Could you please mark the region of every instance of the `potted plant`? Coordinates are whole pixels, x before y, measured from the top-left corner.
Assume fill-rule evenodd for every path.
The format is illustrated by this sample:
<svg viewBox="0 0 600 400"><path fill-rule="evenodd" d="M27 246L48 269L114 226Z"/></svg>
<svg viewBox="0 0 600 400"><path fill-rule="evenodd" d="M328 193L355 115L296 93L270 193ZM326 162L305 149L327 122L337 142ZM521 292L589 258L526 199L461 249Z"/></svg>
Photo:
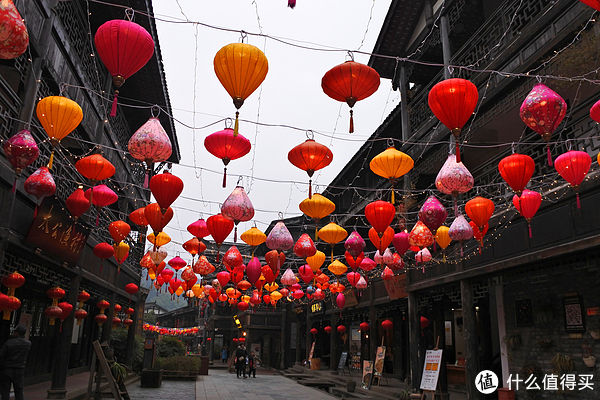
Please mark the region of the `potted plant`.
<svg viewBox="0 0 600 400"><path fill-rule="evenodd" d="M557 353L552 359L551 362L555 373L560 376L572 372L574 369L574 364L570 356L561 353Z"/></svg>
<svg viewBox="0 0 600 400"><path fill-rule="evenodd" d="M596 362L596 358L592 353L592 348L590 344L586 342L582 344L582 351L583 349L582 359L584 363L588 368L592 368L595 366Z"/></svg>

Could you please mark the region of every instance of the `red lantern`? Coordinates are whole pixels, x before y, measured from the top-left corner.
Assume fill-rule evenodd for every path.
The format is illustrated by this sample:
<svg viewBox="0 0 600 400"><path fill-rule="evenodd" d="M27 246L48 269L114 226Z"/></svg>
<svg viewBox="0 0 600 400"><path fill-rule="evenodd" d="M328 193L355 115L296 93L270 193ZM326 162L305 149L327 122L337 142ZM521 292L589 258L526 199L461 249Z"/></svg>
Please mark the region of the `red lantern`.
<svg viewBox="0 0 600 400"><path fill-rule="evenodd" d="M62 302L58 304L58 306L61 310L62 311L59 317L60 320L63 321L70 315L73 310L73 305L67 302Z"/></svg>
<svg viewBox="0 0 600 400"><path fill-rule="evenodd" d="M94 39L97 52L100 58L108 70L112 77L115 93L111 111L112 118L116 115L117 99L119 93L119 89L129 77L141 69L150 59L153 56L155 44L150 34L141 26L131 21L125 20L111 20L101 25L96 32Z"/></svg>
<svg viewBox="0 0 600 400"><path fill-rule="evenodd" d="M380 84L380 76L374 69L366 65L351 60L334 67L323 76L321 85L323 90L327 95L335 100L348 103L350 110L350 124L349 133L354 133L353 112L353 107L356 102L367 98L377 91Z"/></svg>
<svg viewBox="0 0 600 400"><path fill-rule="evenodd" d="M251 142L240 134L234 134L234 130L230 128L225 129L214 133L206 137L204 143L205 148L213 155L221 159L224 165L223 187L226 187L227 166L231 160L234 160L240 158L249 153L251 146Z"/></svg>
<svg viewBox="0 0 600 400"><path fill-rule="evenodd" d="M309 179L309 198L312 198L312 177L314 172L327 166L330 164L333 158L333 154L329 148L316 142L312 138L307 140L303 143L294 147L288 154L288 159L294 166L307 172Z"/></svg>
<svg viewBox="0 0 600 400"><path fill-rule="evenodd" d="M369 203L365 208L365 215L370 224L372 225L378 235L381 237L394 219L396 208L389 202L379 200Z"/></svg>
<svg viewBox="0 0 600 400"><path fill-rule="evenodd" d="M310 333L314 336L318 333L318 329L314 328L312 328L311 330L310 328Z"/></svg>
<svg viewBox="0 0 600 400"><path fill-rule="evenodd" d="M93 251L95 256L101 259L100 265L102 271L103 261L101 260L107 259L113 256L115 253L113 246L105 242L101 242L103 243L99 243L94 247Z"/></svg>
<svg viewBox="0 0 600 400"><path fill-rule="evenodd" d="M492 200L478 196L478 197L468 201L465 205L465 211L469 217L477 226L481 231L485 225L486 225L493 214L495 209L495 206Z"/></svg>
<svg viewBox="0 0 600 400"><path fill-rule="evenodd" d="M225 217L220 213L208 218L206 222L208 230L213 238L217 246L217 263L219 260L219 249L220 247L227 237L232 231L234 227L234 222L231 220Z"/></svg>
<svg viewBox="0 0 600 400"><path fill-rule="evenodd" d="M66 200L66 206L72 216L76 219L82 215L89 210L90 206L90 201L86 198L82 187L78 187Z"/></svg>
<svg viewBox="0 0 600 400"><path fill-rule="evenodd" d="M541 194L537 192L528 190L524 190L520 197L516 195L513 198L513 204L518 211L526 220L528 224L529 234L530 239L532 235L530 222L537 212L541 204L542 200Z"/></svg>
<svg viewBox="0 0 600 400"><path fill-rule="evenodd" d="M51 305L44 310L44 314L49 318L49 325L53 326L55 323L55 319L60 318L63 312L63 310L57 305Z"/></svg>
<svg viewBox="0 0 600 400"><path fill-rule="evenodd" d="M42 166L29 176L24 183L24 188L27 193L35 196L38 200L34 213L34 219L37 215L38 205L42 201L44 197L48 197L54 195L56 192L56 184L47 166Z"/></svg>
<svg viewBox="0 0 600 400"><path fill-rule="evenodd" d="M139 226L147 226L148 222L145 216L145 207L140 207L129 214L129 217L131 221L135 224Z"/></svg>
<svg viewBox="0 0 600 400"><path fill-rule="evenodd" d="M7 275L2 278L2 284L8 288L7 296L14 296L15 290L20 287L24 285L25 281L24 276L19 273L15 271Z"/></svg>
<svg viewBox="0 0 600 400"><path fill-rule="evenodd" d="M383 329L387 331L392 329L393 327L393 323L391 320L387 319L383 321L382 321L381 325Z"/></svg>
<svg viewBox="0 0 600 400"><path fill-rule="evenodd" d="M186 261L181 258L182 257L177 256L168 261L168 265L172 267L173 269L177 271L183 268L187 265Z"/></svg>
<svg viewBox="0 0 600 400"><path fill-rule="evenodd" d="M125 290L128 294L133 295L137 293L139 289L138 285L137 285L133 283L127 283L129 284L125 285Z"/></svg>
<svg viewBox="0 0 600 400"><path fill-rule="evenodd" d="M103 185L98 185L85 191L85 197L92 202L92 204L98 207L105 207L111 205L117 201L118 197L116 193L106 185L102 184Z"/></svg>
<svg viewBox="0 0 600 400"><path fill-rule="evenodd" d="M81 325L82 321L86 318L87 318L88 313L84 310L80 308L81 309L76 310L74 316L77 321L77 325Z"/></svg>
<svg viewBox="0 0 600 400"><path fill-rule="evenodd" d="M122 321L123 325L127 326L128 327L132 325L133 324L133 320L129 318L127 318Z"/></svg>
<svg viewBox="0 0 600 400"><path fill-rule="evenodd" d="M591 107L590 112L590 117L596 122L600 123L600 100L599 100ZM590 0L588 1L593 1L599 4L600 4L600 0ZM584 1L585 3L585 0L581 0Z"/></svg>
<svg viewBox="0 0 600 400"><path fill-rule="evenodd" d="M11 312L15 311L19 309L21 305L21 301L14 296L8 296L0 293L0 310L3 311L3 320L10 321Z"/></svg>
<svg viewBox="0 0 600 400"><path fill-rule="evenodd" d="M173 175L169 172L166 171L161 174L156 175L151 178L149 184L150 189L154 197L161 208L161 212L164 214L181 193L184 187L183 182L179 177Z"/></svg>
<svg viewBox="0 0 600 400"><path fill-rule="evenodd" d="M204 219L198 219L198 220L188 226L187 229L191 234L200 240L201 239L205 237L210 235L210 231L209 233L206 223Z"/></svg>
<svg viewBox="0 0 600 400"><path fill-rule="evenodd" d="M133 315L135 311L133 308L130 307L125 310L125 314L129 315Z"/></svg>
<svg viewBox="0 0 600 400"><path fill-rule="evenodd" d="M101 181L109 178L113 176L115 172L115 168L114 165L100 154L96 154L84 157L76 162L75 166L78 172L84 177L93 182Z"/></svg>
<svg viewBox="0 0 600 400"><path fill-rule="evenodd" d="M90 295L89 293L84 290L82 290L78 295L77 299L78 301L78 307L81 308L85 302L89 300L91 296Z"/></svg>
<svg viewBox="0 0 600 400"><path fill-rule="evenodd" d="M376 232L375 228L370 228L368 235L370 240L375 247L382 253L387 249L393 239L394 235L394 230L389 225L384 231L381 236Z"/></svg>
<svg viewBox="0 0 600 400"><path fill-rule="evenodd" d="M123 221L118 220L109 224L108 230L115 243L118 243L124 240L129 234L131 230L130 225Z"/></svg>
<svg viewBox="0 0 600 400"><path fill-rule="evenodd" d="M237 307L239 311L243 312L247 310L249 308L249 304L248 303L244 301L241 301L237 303Z"/></svg>
<svg viewBox="0 0 600 400"><path fill-rule="evenodd" d="M359 325L360 331L363 332L368 332L369 328L369 323L367 322L361 322Z"/></svg>
<svg viewBox="0 0 600 400"><path fill-rule="evenodd" d="M99 327L100 326L107 322L108 317L104 314L97 314L94 318L95 320Z"/></svg>
<svg viewBox="0 0 600 400"><path fill-rule="evenodd" d="M54 287L49 289L48 289L46 293L49 298L52 299L52 305L56 306L58 304L58 300L64 297L66 293L65 293L64 289L63 289L59 287Z"/></svg>
<svg viewBox="0 0 600 400"><path fill-rule="evenodd" d="M429 325L429 321L426 317L422 316L420 318L420 325L421 329L424 329L428 327Z"/></svg>
<svg viewBox="0 0 600 400"><path fill-rule="evenodd" d="M338 333L342 334L346 332L346 327L343 325L338 325L337 328Z"/></svg>
<svg viewBox="0 0 600 400"><path fill-rule="evenodd" d="M0 59L14 59L24 54L27 49L29 42L29 38L26 25L24 20L19 13L12 0L6 0L2 2L0 9L0 24L2 27L2 36L0 40Z"/></svg>
<svg viewBox="0 0 600 400"><path fill-rule="evenodd" d="M498 168L502 177L511 188L518 195L520 195L533 175L535 168L534 160L530 156L515 153L502 159L499 163Z"/></svg>
<svg viewBox="0 0 600 400"><path fill-rule="evenodd" d="M164 228L170 221L173 217L173 210L169 207L165 213L161 212L161 207L156 203L151 203L145 207L144 215L149 224L153 230L155 236L164 229Z"/></svg>
<svg viewBox="0 0 600 400"><path fill-rule="evenodd" d="M599 11L600 11L600 0L579 0L583 3Z"/></svg>
<svg viewBox="0 0 600 400"><path fill-rule="evenodd" d="M473 238L479 242L479 254L483 253L482 252L483 244L483 239L489 228L489 224L486 224L482 227L477 226L475 222L471 221L470 220L469 224L471 227L473 234Z"/></svg>
<svg viewBox="0 0 600 400"><path fill-rule="evenodd" d="M330 334L332 330L332 327L330 326L326 326L325 325L324 330L327 334Z"/></svg>
<svg viewBox="0 0 600 400"><path fill-rule="evenodd" d="M121 320L120 318L115 316L114 318L113 316L112 323L113 327L116 327L120 325L121 324Z"/></svg>
<svg viewBox="0 0 600 400"><path fill-rule="evenodd" d="M451 132L454 135L456 143L456 162L461 163L459 137L464 126L474 112L478 99L478 94L477 87L471 82L467 80L459 78L451 78L438 83L431 88L428 97L428 103L430 108L434 114Z"/></svg>
<svg viewBox="0 0 600 400"><path fill-rule="evenodd" d="M581 208L580 200L578 190L579 186L585 178L591 166L591 158L588 153L581 151L569 151L557 157L554 163L557 171L571 186L576 191L577 208Z"/></svg>

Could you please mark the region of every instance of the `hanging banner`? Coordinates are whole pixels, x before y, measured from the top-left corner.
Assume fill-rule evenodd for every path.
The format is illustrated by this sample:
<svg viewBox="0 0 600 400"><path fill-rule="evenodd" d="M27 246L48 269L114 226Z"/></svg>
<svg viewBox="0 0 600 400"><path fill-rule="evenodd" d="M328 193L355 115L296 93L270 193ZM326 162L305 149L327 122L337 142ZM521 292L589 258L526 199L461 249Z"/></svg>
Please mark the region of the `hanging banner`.
<svg viewBox="0 0 600 400"><path fill-rule="evenodd" d="M390 279L384 280L384 284L390 300L394 300L408 297L408 294L406 290L406 274L402 274L400 275L395 275Z"/></svg>
<svg viewBox="0 0 600 400"><path fill-rule="evenodd" d="M371 361L363 360L362 386L362 388L366 389L370 389L373 372L373 361Z"/></svg>
<svg viewBox="0 0 600 400"><path fill-rule="evenodd" d="M442 357L442 350L426 350L425 360L420 388L420 389L430 391L436 391Z"/></svg>
<svg viewBox="0 0 600 400"><path fill-rule="evenodd" d="M308 365L310 365L314 354L314 350L316 341L313 341L311 347L309 354L308 361Z"/></svg>
<svg viewBox="0 0 600 400"><path fill-rule="evenodd" d="M384 367L384 362L385 358L386 348L385 346L381 346L377 347L375 363L374 364L374 376L382 376L383 371Z"/></svg>

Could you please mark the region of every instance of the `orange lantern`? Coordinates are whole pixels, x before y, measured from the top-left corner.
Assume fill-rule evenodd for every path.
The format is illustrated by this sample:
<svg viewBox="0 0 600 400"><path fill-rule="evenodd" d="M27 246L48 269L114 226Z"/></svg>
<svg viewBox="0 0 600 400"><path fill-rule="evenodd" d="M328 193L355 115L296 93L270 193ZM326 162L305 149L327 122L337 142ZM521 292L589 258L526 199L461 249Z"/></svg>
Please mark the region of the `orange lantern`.
<svg viewBox="0 0 600 400"><path fill-rule="evenodd" d="M147 226L148 222L145 216L145 207L140 207L129 214L129 217L131 221L135 224L139 226Z"/></svg>
<svg viewBox="0 0 600 400"><path fill-rule="evenodd" d="M159 232L156 236L154 233L150 233L147 237L147 240L157 248L157 249L171 242L171 239L169 235L164 232Z"/></svg>
<svg viewBox="0 0 600 400"><path fill-rule="evenodd" d="M343 228L335 223L331 222L322 228L318 232L319 236L322 240L331 245L331 261L333 261L333 249L335 244L340 242L345 239L348 235L347 231Z"/></svg>
<svg viewBox="0 0 600 400"><path fill-rule="evenodd" d="M337 276L344 274L347 271L348 267L338 260L334 260L328 267L328 270Z"/></svg>
<svg viewBox="0 0 600 400"><path fill-rule="evenodd" d="M368 234L369 238L372 243L382 254L389 246L393 239L395 234L394 229L388 226L381 236L376 232L375 228L370 228Z"/></svg>
<svg viewBox="0 0 600 400"><path fill-rule="evenodd" d="M120 266L125 260L128 257L129 253L130 247L127 243L123 242L119 242L113 246L115 251L114 256L119 265L118 267L118 271L120 271Z"/></svg>
<svg viewBox="0 0 600 400"><path fill-rule="evenodd" d="M114 165L100 154L96 154L84 157L76 162L75 166L77 170L81 175L90 180L94 184L97 182L107 179L113 176L115 172L115 168Z"/></svg>
<svg viewBox="0 0 600 400"><path fill-rule="evenodd" d="M319 221L332 213L335 209L335 203L320 194L316 193L312 196L302 201L299 205L300 210L306 215L311 218L315 221L315 241L318 240L318 225Z"/></svg>
<svg viewBox="0 0 600 400"><path fill-rule="evenodd" d="M252 257L254 257L254 252L257 246L265 242L267 237L265 233L264 233L255 226L241 234L240 238L247 244L252 247Z"/></svg>
<svg viewBox="0 0 600 400"><path fill-rule="evenodd" d="M237 135L239 128L239 110L247 97L251 95L260 85L264 80L268 71L268 63L267 59L262 51L256 47L246 43L233 43L225 46L218 51L214 59L214 67L215 73L223 86L232 98L234 105L237 108L234 129L234 134Z"/></svg>
<svg viewBox="0 0 600 400"><path fill-rule="evenodd" d="M111 223L108 228L109 232L115 243L118 243L124 240L129 234L131 229L129 224L123 221L119 220Z"/></svg>
<svg viewBox="0 0 600 400"><path fill-rule="evenodd" d="M411 157L404 153L395 149L394 147L388 147L387 149L373 158L370 163L370 168L372 172L390 181L392 188L391 200L392 204L395 204L394 188L398 179L408 173L414 166L414 161Z"/></svg>
<svg viewBox="0 0 600 400"><path fill-rule="evenodd" d="M321 252L322 251L317 250L317 252L312 256L306 258L306 261L309 266L313 272L314 273L316 273L323 264L325 261L326 257L325 253Z"/></svg>
<svg viewBox="0 0 600 400"><path fill-rule="evenodd" d="M495 209L495 206L492 200L478 196L473 199L469 200L465 205L465 211L469 217L476 225L480 231L484 230L485 225L487 225L489 220L493 214Z"/></svg>
<svg viewBox="0 0 600 400"><path fill-rule="evenodd" d="M446 262L446 260L445 249L448 247L452 240L449 235L449 227L445 226L441 226L436 230L435 239L436 243L439 245L443 252L443 261Z"/></svg>
<svg viewBox="0 0 600 400"><path fill-rule="evenodd" d="M144 215L149 224L152 228L154 232L155 236L164 229L165 226L169 223L173 216L173 211L170 206L164 214L161 210L161 207L156 203L151 203L144 208Z"/></svg>

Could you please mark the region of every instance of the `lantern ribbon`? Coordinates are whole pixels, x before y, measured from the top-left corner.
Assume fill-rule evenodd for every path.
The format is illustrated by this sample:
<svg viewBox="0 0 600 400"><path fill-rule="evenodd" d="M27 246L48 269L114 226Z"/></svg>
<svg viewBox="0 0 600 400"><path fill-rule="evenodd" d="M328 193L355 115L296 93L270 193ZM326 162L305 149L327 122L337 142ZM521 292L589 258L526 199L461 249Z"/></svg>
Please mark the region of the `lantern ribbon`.
<svg viewBox="0 0 600 400"><path fill-rule="evenodd" d="M118 99L119 91L117 90L114 91L114 96L111 108L110 116L112 117L116 117Z"/></svg>
<svg viewBox="0 0 600 400"><path fill-rule="evenodd" d="M54 158L54 148L51 152L49 160L48 167L49 170L52 169L53 162Z"/></svg>
<svg viewBox="0 0 600 400"><path fill-rule="evenodd" d="M223 176L222 187L224 188L226 187L227 171L227 167L224 167L224 172Z"/></svg>
<svg viewBox="0 0 600 400"><path fill-rule="evenodd" d="M548 166L552 166L553 164L550 148L548 142L546 146L547 152L547 154Z"/></svg>
<svg viewBox="0 0 600 400"><path fill-rule="evenodd" d="M236 111L236 116L234 126L234 137L238 135L239 131L239 111Z"/></svg>
<svg viewBox="0 0 600 400"><path fill-rule="evenodd" d="M354 109L350 109L350 120L349 133L353 133L354 131L353 111L353 110Z"/></svg>

